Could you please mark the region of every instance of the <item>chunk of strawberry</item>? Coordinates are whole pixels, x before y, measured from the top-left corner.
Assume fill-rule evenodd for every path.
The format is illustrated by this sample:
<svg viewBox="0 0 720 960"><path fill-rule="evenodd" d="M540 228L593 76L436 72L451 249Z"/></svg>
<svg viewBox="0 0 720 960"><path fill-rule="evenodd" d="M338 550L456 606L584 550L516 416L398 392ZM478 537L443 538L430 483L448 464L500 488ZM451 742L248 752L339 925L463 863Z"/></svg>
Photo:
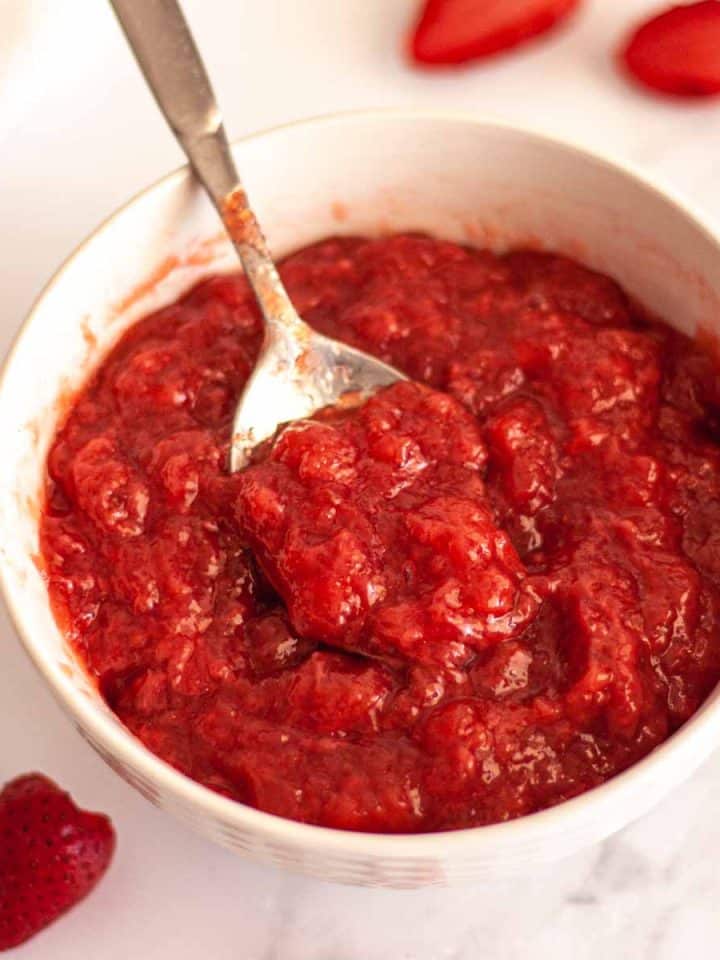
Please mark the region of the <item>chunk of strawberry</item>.
<svg viewBox="0 0 720 960"><path fill-rule="evenodd" d="M471 60L485 57L515 46L550 29L578 6L580 0L427 0L411 36L410 45L411 56L418 63L436 65L459 64Z"/></svg>
<svg viewBox="0 0 720 960"><path fill-rule="evenodd" d="M720 0L702 0L698 2L673 7L645 22L634 31L620 52L620 58L636 80L654 90L679 96L704 96L720 93Z"/></svg>
<svg viewBox="0 0 720 960"><path fill-rule="evenodd" d="M27 940L76 904L90 892L107 869L115 849L115 834L110 820L102 814L86 812L76 806L69 795L42 774L32 773L17 778L7 784L0 795L0 950L7 950Z"/></svg>

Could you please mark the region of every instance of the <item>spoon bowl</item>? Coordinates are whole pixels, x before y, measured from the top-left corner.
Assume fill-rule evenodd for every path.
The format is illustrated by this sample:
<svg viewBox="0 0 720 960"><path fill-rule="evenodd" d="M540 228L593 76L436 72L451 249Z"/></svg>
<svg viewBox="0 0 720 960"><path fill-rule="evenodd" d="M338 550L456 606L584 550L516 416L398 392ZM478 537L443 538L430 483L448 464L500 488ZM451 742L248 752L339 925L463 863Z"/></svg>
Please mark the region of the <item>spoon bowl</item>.
<svg viewBox="0 0 720 960"><path fill-rule="evenodd" d="M323 407L361 403L379 389L405 377L394 368L361 351L320 334L300 320L300 327L290 336L285 329L276 326L267 330L264 344L252 374L242 394L235 413L230 452L230 469L232 473L247 465L256 446L274 435L282 424L311 416Z"/></svg>

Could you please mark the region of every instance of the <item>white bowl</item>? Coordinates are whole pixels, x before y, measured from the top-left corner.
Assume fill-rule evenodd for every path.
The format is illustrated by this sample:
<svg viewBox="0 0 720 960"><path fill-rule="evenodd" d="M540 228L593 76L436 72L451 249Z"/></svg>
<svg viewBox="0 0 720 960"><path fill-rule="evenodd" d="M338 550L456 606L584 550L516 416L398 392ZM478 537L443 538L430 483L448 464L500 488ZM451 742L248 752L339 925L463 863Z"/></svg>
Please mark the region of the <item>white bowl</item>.
<svg viewBox="0 0 720 960"><path fill-rule="evenodd" d="M20 332L0 381L2 581L10 610L27 651L82 734L118 773L149 798L207 835L249 857L334 880L369 885L413 886L516 874L532 863L557 859L606 836L636 818L692 772L720 740L720 694L717 690L681 730L634 767L602 786L557 807L508 823L447 833L404 836L358 834L300 824L246 807L216 794L173 770L130 735L101 699L61 635L50 612L45 585L36 565L38 508L47 448L70 395L123 331L141 315L172 300L207 273L237 268L212 208L184 169L148 189L105 223L63 266L42 294ZM236 161L277 256L329 234L418 229L457 241L499 248L531 244L566 252L611 275L653 311L691 335L701 327L720 336L720 246L716 237L679 203L634 174L575 148L517 129L447 115L368 113L335 116L288 126L244 140L233 147Z"/></svg>

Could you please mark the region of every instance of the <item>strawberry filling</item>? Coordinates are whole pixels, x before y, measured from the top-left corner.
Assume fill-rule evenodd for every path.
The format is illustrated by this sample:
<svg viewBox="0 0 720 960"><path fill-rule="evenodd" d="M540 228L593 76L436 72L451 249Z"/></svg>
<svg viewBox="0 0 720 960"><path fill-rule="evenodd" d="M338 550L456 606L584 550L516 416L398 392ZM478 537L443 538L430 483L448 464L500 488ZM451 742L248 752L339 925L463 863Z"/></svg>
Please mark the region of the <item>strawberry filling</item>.
<svg viewBox="0 0 720 960"><path fill-rule="evenodd" d="M288 426L242 474L230 476L225 467L233 406L257 355L261 337L257 311L242 277L209 278L178 302L138 322L120 341L79 396L50 450L41 542L55 614L120 719L154 752L190 776L225 795L282 816L345 829L398 832L441 830L502 821L556 804L601 783L650 752L693 714L720 677L717 619L720 594L720 453L717 430L720 383L712 358L680 334L648 320L613 281L561 256L521 251L499 256L416 235L331 239L301 250L280 266L296 308L318 329L369 351L405 370L412 381L387 388L363 406Z"/></svg>

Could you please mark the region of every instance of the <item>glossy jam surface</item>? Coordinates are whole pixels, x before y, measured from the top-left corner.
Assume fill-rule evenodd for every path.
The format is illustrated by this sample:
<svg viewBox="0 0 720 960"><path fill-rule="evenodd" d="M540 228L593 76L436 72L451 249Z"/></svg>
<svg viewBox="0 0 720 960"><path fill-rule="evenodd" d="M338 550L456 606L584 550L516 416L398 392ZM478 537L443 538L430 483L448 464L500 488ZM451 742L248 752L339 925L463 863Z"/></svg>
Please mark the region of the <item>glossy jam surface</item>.
<svg viewBox="0 0 720 960"><path fill-rule="evenodd" d="M615 283L565 258L529 252L498 256L419 236L331 240L300 251L283 262L282 275L300 312L318 329L368 350L406 371L414 382L387 388L364 406L292 425L245 472L231 477L225 469L231 415L261 341L257 314L242 278L211 278L177 303L133 326L80 394L49 455L42 547L54 610L115 712L154 753L217 791L279 815L347 829L404 832L448 829L505 820L558 803L599 783L641 758L690 717L720 678L720 379L709 356L671 329L648 322Z"/></svg>

